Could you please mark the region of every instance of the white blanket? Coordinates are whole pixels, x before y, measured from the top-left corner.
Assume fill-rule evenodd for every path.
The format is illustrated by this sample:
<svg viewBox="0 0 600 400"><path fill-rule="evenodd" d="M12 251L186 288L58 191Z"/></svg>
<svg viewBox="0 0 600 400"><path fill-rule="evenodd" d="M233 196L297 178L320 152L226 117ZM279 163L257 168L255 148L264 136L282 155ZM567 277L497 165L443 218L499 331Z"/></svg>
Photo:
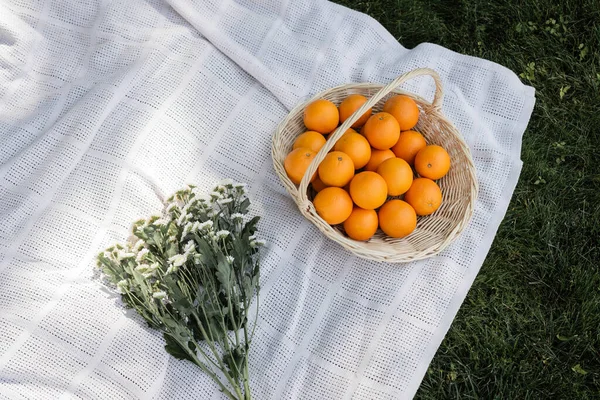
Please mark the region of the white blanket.
<svg viewBox="0 0 600 400"><path fill-rule="evenodd" d="M534 105L534 91L504 67L429 44L406 50L372 18L329 2L313 0L5 0L0 3L0 399L199 399L222 398L215 385L192 364L172 358L164 351L162 337L144 325L93 279L96 253L109 245L126 238L132 221L159 212L163 198L190 182L207 189L223 177L249 183L253 212L263 216L258 236L268 241L262 265L262 294L259 321L251 351L252 388L255 399L403 399L412 397L485 258L519 177L521 139ZM355 258L325 237L303 218L273 171L269 144L276 125L297 102L327 88L349 82L387 82L402 73L418 67L430 67L439 72L445 85L444 111L471 145L481 190L472 222L458 240L439 256L405 265L377 263ZM419 78L403 87L431 99L433 87L429 78Z"/></svg>

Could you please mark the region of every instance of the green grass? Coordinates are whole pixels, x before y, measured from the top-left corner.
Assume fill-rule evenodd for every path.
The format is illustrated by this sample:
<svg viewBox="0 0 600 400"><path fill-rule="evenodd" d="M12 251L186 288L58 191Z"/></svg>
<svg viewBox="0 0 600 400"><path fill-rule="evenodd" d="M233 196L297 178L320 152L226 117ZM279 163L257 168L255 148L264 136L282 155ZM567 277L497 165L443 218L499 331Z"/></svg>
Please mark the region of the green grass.
<svg viewBox="0 0 600 400"><path fill-rule="evenodd" d="M415 0L337 1L342 4L371 15L378 20L406 47L410 48L422 42L432 42L462 53L484 58L500 63L520 75L523 82L536 88L537 103L523 140L523 170L508 211L482 269L433 361L417 395L417 399L585 399L600 398L600 3L596 0L532 1L419 1Z"/></svg>

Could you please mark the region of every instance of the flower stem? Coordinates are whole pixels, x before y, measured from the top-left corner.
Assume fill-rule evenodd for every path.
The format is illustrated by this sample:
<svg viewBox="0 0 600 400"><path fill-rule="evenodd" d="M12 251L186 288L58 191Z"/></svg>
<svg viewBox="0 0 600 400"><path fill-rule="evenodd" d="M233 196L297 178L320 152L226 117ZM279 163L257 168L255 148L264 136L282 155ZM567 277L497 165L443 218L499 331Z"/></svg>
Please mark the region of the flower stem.
<svg viewBox="0 0 600 400"><path fill-rule="evenodd" d="M249 375L248 360L249 354L248 356L249 346L248 337L246 323L243 327L244 332L245 342L244 362L243 371L243 379L245 395L245 400L251 400L251 392L249 384Z"/></svg>
<svg viewBox="0 0 600 400"><path fill-rule="evenodd" d="M187 343L180 343L180 347L184 349L192 358L194 363L198 366L214 380L219 386L221 390L228 398L232 400L236 400L236 398L232 392L225 386L212 370L199 360L197 356L187 345ZM236 393L240 390L237 388Z"/></svg>
<svg viewBox="0 0 600 400"><path fill-rule="evenodd" d="M208 336L201 322L195 312L192 313L197 325L200 329L205 341L209 346L214 356L219 364L221 370L228 381L235 389L238 393L239 388L234 379L227 371L227 369L217 351L212 341Z"/></svg>

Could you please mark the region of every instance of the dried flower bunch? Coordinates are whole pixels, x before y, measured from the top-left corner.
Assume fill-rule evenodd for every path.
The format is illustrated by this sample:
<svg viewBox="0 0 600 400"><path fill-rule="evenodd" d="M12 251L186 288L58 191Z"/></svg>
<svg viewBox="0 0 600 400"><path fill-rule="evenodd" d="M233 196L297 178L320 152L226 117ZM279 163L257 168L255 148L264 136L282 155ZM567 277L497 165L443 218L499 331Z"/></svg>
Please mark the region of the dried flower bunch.
<svg viewBox="0 0 600 400"><path fill-rule="evenodd" d="M138 312L150 326L162 332L166 342L165 349L175 357L191 361L212 377L230 399L250 399L248 356L256 319L249 330L248 318L252 297L257 294L256 305L258 309L259 275L258 251L263 242L256 239L255 234L258 217L248 218L247 214L250 201L246 195L245 186L225 179L208 195L200 193L197 187L192 186L177 192L169 198L162 217L155 216L133 223L134 241L108 248L98 256L98 264L108 280L120 293L124 303Z"/></svg>

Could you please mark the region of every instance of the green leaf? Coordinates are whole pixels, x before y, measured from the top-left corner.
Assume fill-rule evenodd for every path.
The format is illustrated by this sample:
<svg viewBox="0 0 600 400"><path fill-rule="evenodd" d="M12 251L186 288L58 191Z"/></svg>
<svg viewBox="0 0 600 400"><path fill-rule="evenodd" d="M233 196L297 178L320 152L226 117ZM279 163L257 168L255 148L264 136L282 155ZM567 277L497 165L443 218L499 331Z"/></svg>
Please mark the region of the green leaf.
<svg viewBox="0 0 600 400"><path fill-rule="evenodd" d="M101 253L97 256L98 265L109 278L111 282L115 284L119 281L124 278L124 272L121 266L108 258L103 255L105 254Z"/></svg>
<svg viewBox="0 0 600 400"><path fill-rule="evenodd" d="M172 306L181 316L185 317L190 315L192 311L192 305L189 300L189 299L183 296L181 296L176 300L172 302Z"/></svg>
<svg viewBox="0 0 600 400"><path fill-rule="evenodd" d="M165 350L174 357L178 359L183 360L194 361L193 359L177 340L168 333L164 333L163 336L165 340Z"/></svg>
<svg viewBox="0 0 600 400"><path fill-rule="evenodd" d="M199 249L199 252L202 256L202 261L205 265L211 269L215 268L215 259L214 252L211 245L209 245L207 241L196 233L195 232L194 237Z"/></svg>
<svg viewBox="0 0 600 400"><path fill-rule="evenodd" d="M219 259L217 265L216 276L223 288L226 293L231 292L232 286L232 266L227 261L222 253L219 253Z"/></svg>
<svg viewBox="0 0 600 400"><path fill-rule="evenodd" d="M243 213L241 214L246 214L250 205L250 202L249 198L247 198L241 202L239 206L238 212Z"/></svg>
<svg viewBox="0 0 600 400"><path fill-rule="evenodd" d="M258 286L259 282L259 273L258 262L252 269L251 269L243 274L242 278L242 282L243 292L246 298L251 298L254 294L255 290Z"/></svg>
<svg viewBox="0 0 600 400"><path fill-rule="evenodd" d="M166 326L172 330L176 331L179 327L179 322L169 317L165 317L163 320L163 322L165 325Z"/></svg>
<svg viewBox="0 0 600 400"><path fill-rule="evenodd" d="M154 242L157 246L160 246L162 243L163 237L160 231L156 230L154 232L152 237Z"/></svg>
<svg viewBox="0 0 600 400"><path fill-rule="evenodd" d="M179 254L179 247L177 243L175 242L169 242L167 246L166 255L167 258L169 258L177 254Z"/></svg>
<svg viewBox="0 0 600 400"><path fill-rule="evenodd" d="M256 230L256 226L260 219L260 217L259 216L255 216L246 223L244 227L244 232L246 232L250 234L250 235L254 234Z"/></svg>
<svg viewBox="0 0 600 400"><path fill-rule="evenodd" d="M571 368L573 371L577 373L582 375L586 375L588 372L583 369L580 365L581 364L577 364Z"/></svg>
<svg viewBox="0 0 600 400"><path fill-rule="evenodd" d="M223 327L217 318L213 317L215 316L208 317L202 313L199 313L198 318L200 321L201 327L195 322L197 321L190 322L192 333L196 341L201 342L205 340L202 331L203 328L210 341L211 336L213 341L217 341L224 337L226 333Z"/></svg>
<svg viewBox="0 0 600 400"><path fill-rule="evenodd" d="M244 355L242 351L239 347L231 349L231 351L224 354L223 359L224 362L227 366L231 374L235 380L239 379L243 370L244 359Z"/></svg>

